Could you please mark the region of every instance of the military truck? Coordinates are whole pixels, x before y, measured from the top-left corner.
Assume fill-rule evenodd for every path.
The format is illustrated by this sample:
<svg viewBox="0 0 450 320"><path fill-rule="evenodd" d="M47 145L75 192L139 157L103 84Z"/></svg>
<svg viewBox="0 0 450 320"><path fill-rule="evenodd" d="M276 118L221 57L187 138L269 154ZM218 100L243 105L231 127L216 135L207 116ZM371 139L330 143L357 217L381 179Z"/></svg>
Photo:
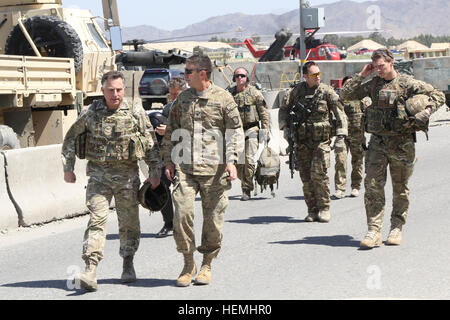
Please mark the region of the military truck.
<svg viewBox="0 0 450 320"><path fill-rule="evenodd" d="M89 10L70 8L62 8L62 0L1 0L0 6L0 149L7 148L26 147L61 143L65 133L76 118L81 108L101 96L101 77L103 73L115 69L115 54L95 18ZM111 6L111 0L103 0L107 2Z"/></svg>

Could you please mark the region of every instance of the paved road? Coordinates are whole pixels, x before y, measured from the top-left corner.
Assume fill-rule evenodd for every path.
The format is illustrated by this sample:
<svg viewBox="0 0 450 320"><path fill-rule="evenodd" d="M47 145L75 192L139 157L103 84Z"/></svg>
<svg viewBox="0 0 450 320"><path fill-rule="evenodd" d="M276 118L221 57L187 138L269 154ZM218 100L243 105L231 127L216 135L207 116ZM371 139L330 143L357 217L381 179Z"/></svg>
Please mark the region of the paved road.
<svg viewBox="0 0 450 320"><path fill-rule="evenodd" d="M161 300L222 299L288 299L450 299L450 277L448 272L450 236L449 229L450 222L449 207L450 171L448 165L450 154L450 125L432 127L429 142L423 133L418 134L417 152L418 160L410 182L411 202L408 220L404 230L404 243L398 247L381 246L372 250L359 250L359 243L366 230L365 214L362 197L332 201L332 220L327 224L303 222L306 213L298 174L291 181L287 166L283 162L280 186L273 200L267 191L244 203L239 200L239 182L235 182L230 193L230 204L225 216L223 247L218 258L213 264L213 278L210 286L175 287L175 280L182 268L182 256L176 252L173 237L158 239L153 235L163 226L159 212L150 216L145 211L141 211L142 240L136 259L137 282L129 285L120 284L121 263L116 214L111 210L104 259L98 267L99 290L94 293L86 293L73 287L72 276L82 269L81 244L87 216L53 223L38 227L15 230L0 236L0 299L157 299ZM384 241L388 233L392 190L389 179L387 186L387 206L383 236ZM200 202L197 201L196 231L199 240L201 220ZM200 264L201 256L196 252L196 259Z"/></svg>

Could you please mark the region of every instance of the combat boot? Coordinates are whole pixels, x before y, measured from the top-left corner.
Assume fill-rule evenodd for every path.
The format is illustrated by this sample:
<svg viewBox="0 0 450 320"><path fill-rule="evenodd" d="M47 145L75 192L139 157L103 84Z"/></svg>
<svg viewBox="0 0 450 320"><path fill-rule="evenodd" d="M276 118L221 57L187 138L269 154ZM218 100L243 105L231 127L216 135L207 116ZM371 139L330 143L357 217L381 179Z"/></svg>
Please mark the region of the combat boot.
<svg viewBox="0 0 450 320"><path fill-rule="evenodd" d="M336 190L336 191L333 197L335 198L333 199L340 199L345 198L345 192L342 190Z"/></svg>
<svg viewBox="0 0 450 320"><path fill-rule="evenodd" d="M135 282L136 280L136 275L133 263L133 256L128 256L123 258L123 271L121 277L121 282L124 283L128 283Z"/></svg>
<svg viewBox="0 0 450 320"><path fill-rule="evenodd" d="M196 267L193 256L193 253L189 254L184 254L184 267L177 280L177 286L182 287L186 287L190 285L192 280L192 278L196 273Z"/></svg>
<svg viewBox="0 0 450 320"><path fill-rule="evenodd" d="M195 280L195 284L200 285L207 285L210 283L211 279L211 264L213 257L211 254L207 255L206 253L203 257L202 265L200 270Z"/></svg>
<svg viewBox="0 0 450 320"><path fill-rule="evenodd" d="M250 192L249 190L243 190L242 193L242 195L240 200L243 201L248 201L250 198L251 197Z"/></svg>
<svg viewBox="0 0 450 320"><path fill-rule="evenodd" d="M80 275L80 283L81 287L88 291L96 291L98 287L97 288L96 269L97 265L89 261L86 265L85 272Z"/></svg>
<svg viewBox="0 0 450 320"><path fill-rule="evenodd" d="M351 193L351 197L358 197L359 195L360 194L358 189L354 188L355 189L352 189Z"/></svg>
<svg viewBox="0 0 450 320"><path fill-rule="evenodd" d="M305 221L307 222L311 222L318 221L319 217L318 219L318 212L315 208L314 210L308 211L308 215L305 217Z"/></svg>
<svg viewBox="0 0 450 320"><path fill-rule="evenodd" d="M363 248L371 248L380 246L382 241L381 238L381 232L374 230L369 230L368 232L362 241L361 240L360 247Z"/></svg>
<svg viewBox="0 0 450 320"><path fill-rule="evenodd" d="M384 243L387 245L400 245L402 240L402 232L401 227L394 227L396 228L392 228L390 232L386 242Z"/></svg>
<svg viewBox="0 0 450 320"><path fill-rule="evenodd" d="M319 222L321 222L325 223L329 222L331 218L330 211L328 209L324 209L319 211L318 216Z"/></svg>

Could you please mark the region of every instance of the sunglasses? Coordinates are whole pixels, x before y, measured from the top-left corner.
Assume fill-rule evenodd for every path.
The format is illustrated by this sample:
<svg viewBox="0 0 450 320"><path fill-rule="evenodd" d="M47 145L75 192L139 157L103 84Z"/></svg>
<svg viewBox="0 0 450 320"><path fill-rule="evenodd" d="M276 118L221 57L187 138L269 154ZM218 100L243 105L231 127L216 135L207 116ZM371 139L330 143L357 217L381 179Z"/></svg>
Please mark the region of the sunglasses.
<svg viewBox="0 0 450 320"><path fill-rule="evenodd" d="M321 72L319 72L312 74L308 74L307 76L312 79L315 79L321 76Z"/></svg>
<svg viewBox="0 0 450 320"><path fill-rule="evenodd" d="M202 68L204 69L197 68L193 69L189 69L185 68L185 74L191 74L194 72L192 71L197 71L197 72L205 70L203 71L207 71L207 69Z"/></svg>
<svg viewBox="0 0 450 320"><path fill-rule="evenodd" d="M374 51L372 55L373 56L377 54L379 54L385 57L387 57L391 59L394 59L393 55L389 50L383 49L378 49Z"/></svg>
<svg viewBox="0 0 450 320"><path fill-rule="evenodd" d="M245 78L248 76L244 74L235 74L235 77L240 78Z"/></svg>

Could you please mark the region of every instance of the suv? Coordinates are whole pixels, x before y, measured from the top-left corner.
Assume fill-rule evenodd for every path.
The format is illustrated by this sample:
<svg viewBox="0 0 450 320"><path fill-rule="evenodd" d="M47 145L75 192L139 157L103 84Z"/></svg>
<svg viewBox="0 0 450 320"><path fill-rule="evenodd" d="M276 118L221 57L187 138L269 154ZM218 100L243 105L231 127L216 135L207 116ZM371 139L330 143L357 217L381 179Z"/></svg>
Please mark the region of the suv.
<svg viewBox="0 0 450 320"><path fill-rule="evenodd" d="M168 83L171 78L177 76L184 77L184 71L178 70L174 70L162 68L153 68L151 69L146 69L140 81L138 89L140 96L142 100L143 106L145 110L151 109L152 103L158 102L165 104L168 102L168 96L169 90Z"/></svg>

